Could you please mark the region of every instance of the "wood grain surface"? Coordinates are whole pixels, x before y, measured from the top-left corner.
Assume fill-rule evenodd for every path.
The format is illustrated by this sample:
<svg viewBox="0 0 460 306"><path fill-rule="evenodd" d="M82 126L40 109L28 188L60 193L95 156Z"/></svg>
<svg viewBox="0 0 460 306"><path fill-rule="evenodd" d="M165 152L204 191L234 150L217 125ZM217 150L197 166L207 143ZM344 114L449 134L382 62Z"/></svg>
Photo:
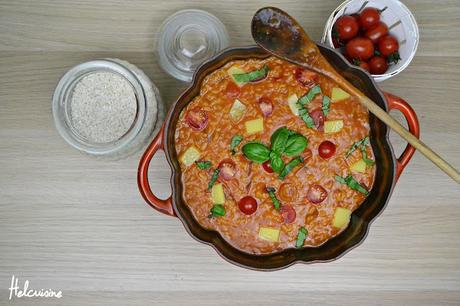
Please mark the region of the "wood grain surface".
<svg viewBox="0 0 460 306"><path fill-rule="evenodd" d="M227 263L211 248L196 241L188 235L178 220L157 213L145 204L137 189L136 174L140 152L122 161L103 161L80 154L65 143L54 128L51 113L51 97L57 81L72 66L93 58L117 57L138 65L158 85L167 108L185 86L164 73L159 66L154 48L157 30L163 19L179 9L196 8L208 10L222 20L229 30L232 45L251 44L249 23L253 13L263 5L276 5L293 14L308 31L313 39L319 39L328 14L342 1L331 0L285 1L274 2L250 0L239 1L117 0L96 1L82 0L0 0L0 305L144 305L148 304L183 305L460 305L460 187L417 152L399 181L386 209L373 224L364 243L338 260L327 264L297 265L281 271L265 273L246 270ZM411 65L400 75L381 84L383 89L407 99L419 115L422 139L455 167L460 169L460 6L458 0L430 1L404 1L414 14L419 24L421 37L418 52ZM24 298L8 300L11 275L18 276L22 284L27 279L33 289L50 288L63 291L63 299ZM162 155L154 158L151 170L154 191L165 198L169 193L169 168ZM390 136L397 153L401 151L405 143L395 135ZM403 122L401 114L391 112L394 117Z"/></svg>

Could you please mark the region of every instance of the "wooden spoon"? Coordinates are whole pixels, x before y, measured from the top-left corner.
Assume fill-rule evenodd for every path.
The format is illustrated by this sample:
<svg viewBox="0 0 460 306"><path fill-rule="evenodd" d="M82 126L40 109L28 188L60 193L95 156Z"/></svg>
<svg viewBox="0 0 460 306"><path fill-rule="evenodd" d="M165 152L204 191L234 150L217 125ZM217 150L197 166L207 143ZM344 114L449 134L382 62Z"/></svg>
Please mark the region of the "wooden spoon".
<svg viewBox="0 0 460 306"><path fill-rule="evenodd" d="M297 21L285 12L277 8L271 7L265 7L256 12L252 20L251 28L253 37L256 43L268 52L278 57L326 76L336 82L339 86L350 94L357 97L362 104L372 113L406 140L458 183L460 184L460 173L426 145L407 130L374 102L366 96L338 73L321 54L317 46L309 37Z"/></svg>

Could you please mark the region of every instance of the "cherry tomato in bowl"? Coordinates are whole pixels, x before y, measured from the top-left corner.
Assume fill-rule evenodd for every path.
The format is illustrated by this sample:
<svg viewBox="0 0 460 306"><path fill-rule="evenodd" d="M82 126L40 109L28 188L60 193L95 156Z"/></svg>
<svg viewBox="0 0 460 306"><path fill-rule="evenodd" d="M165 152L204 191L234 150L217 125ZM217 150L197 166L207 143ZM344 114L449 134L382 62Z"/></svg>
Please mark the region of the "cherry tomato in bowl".
<svg viewBox="0 0 460 306"><path fill-rule="evenodd" d="M375 74L377 75L384 74L388 69L388 64L386 59L380 56L373 56L369 61L370 70L371 74Z"/></svg>
<svg viewBox="0 0 460 306"><path fill-rule="evenodd" d="M387 35L385 36L379 40L378 47L380 54L385 57L393 57L397 56L399 60L399 56L398 52L399 48L399 44L397 40L394 36L391 35Z"/></svg>
<svg viewBox="0 0 460 306"><path fill-rule="evenodd" d="M324 141L319 145L318 149L318 153L321 158L326 159L330 158L331 157L335 154L336 149L336 145L330 141Z"/></svg>
<svg viewBox="0 0 460 306"><path fill-rule="evenodd" d="M388 27L384 22L380 22L374 26L368 29L364 34L364 36L368 38L375 44L377 44L381 38L388 34Z"/></svg>
<svg viewBox="0 0 460 306"><path fill-rule="evenodd" d="M253 214L257 209L257 202L253 197L249 196L244 196L246 197L241 198L239 202L238 201L238 206L239 208L244 214L249 215Z"/></svg>
<svg viewBox="0 0 460 306"><path fill-rule="evenodd" d="M356 37L348 42L346 45L346 49L347 55L354 59L358 59L361 61L365 61L367 60L374 55L374 45L370 39L369 38L361 37Z"/></svg>
<svg viewBox="0 0 460 306"><path fill-rule="evenodd" d="M380 20L380 12L377 8L368 7L363 10L360 14L360 22L361 26L365 29L368 29L376 25Z"/></svg>
<svg viewBox="0 0 460 306"><path fill-rule="evenodd" d="M355 37L358 33L359 29L359 25L355 18L351 16L345 15L337 19L333 30L333 34L336 39L341 42L347 41Z"/></svg>

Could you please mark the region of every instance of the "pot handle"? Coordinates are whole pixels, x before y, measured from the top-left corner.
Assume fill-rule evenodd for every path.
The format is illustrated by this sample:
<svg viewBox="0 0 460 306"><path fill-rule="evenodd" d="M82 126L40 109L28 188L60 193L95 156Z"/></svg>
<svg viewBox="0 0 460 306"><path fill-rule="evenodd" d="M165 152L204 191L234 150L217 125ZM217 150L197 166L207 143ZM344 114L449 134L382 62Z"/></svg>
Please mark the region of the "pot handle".
<svg viewBox="0 0 460 306"><path fill-rule="evenodd" d="M394 109L400 111L404 116L407 122L409 130L412 134L418 138L420 137L420 127L418 119L416 114L412 107L405 101L401 98L392 94L384 92L388 105L389 111ZM414 147L409 144L408 143L400 157L397 159L396 174L396 181L398 180L402 172L407 165L414 154L416 150Z"/></svg>
<svg viewBox="0 0 460 306"><path fill-rule="evenodd" d="M164 214L171 216L176 216L176 215L173 209L172 200L172 196L164 200L157 198L153 193L150 187L148 177L148 173L149 167L151 160L158 150L160 149L164 151L164 146L163 142L164 134L164 125L161 129L146 150L141 159L139 164L138 171L138 184L140 192L147 203L155 209Z"/></svg>

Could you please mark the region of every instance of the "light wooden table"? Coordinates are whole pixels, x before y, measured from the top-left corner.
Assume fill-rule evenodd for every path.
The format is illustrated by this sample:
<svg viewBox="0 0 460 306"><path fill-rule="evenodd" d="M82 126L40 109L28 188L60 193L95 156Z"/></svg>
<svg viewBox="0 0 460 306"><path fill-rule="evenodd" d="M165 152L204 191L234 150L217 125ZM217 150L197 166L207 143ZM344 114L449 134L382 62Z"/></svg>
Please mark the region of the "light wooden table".
<svg viewBox="0 0 460 306"><path fill-rule="evenodd" d="M180 9L193 7L208 10L220 18L228 28L233 45L251 44L249 25L252 14L260 7L269 4L281 7L294 15L315 39L319 39L328 14L341 2L336 0L285 1L278 3L252 0L219 1L138 0L134 1L40 0L0 0L0 304L49 305L116 305L159 304L182 305L372 305L427 305L460 304L460 188L433 165L417 153L401 178L385 211L373 224L364 243L337 261L325 264L299 265L277 272L265 273L250 271L228 264L209 247L197 242L188 235L178 220L161 215L147 206L138 192L136 181L137 164L141 153L119 162L105 162L79 154L61 139L54 128L51 113L51 95L58 79L66 70L80 62L101 57L118 57L136 64L155 80L168 106L185 86L167 75L159 68L154 51L154 43L158 26L165 17ZM423 139L456 167L460 168L460 22L460 6L458 0L441 1L411 0L406 2L418 21L421 33L419 50L413 62L402 74L382 84L384 89L407 99L418 113ZM22 283L28 278L33 289L50 288L64 291L62 300L18 298L8 302L8 290L13 273ZM155 175L154 186L164 196L168 195L169 170L165 160L160 157L154 160ZM391 138L398 153L405 143L393 134Z"/></svg>

